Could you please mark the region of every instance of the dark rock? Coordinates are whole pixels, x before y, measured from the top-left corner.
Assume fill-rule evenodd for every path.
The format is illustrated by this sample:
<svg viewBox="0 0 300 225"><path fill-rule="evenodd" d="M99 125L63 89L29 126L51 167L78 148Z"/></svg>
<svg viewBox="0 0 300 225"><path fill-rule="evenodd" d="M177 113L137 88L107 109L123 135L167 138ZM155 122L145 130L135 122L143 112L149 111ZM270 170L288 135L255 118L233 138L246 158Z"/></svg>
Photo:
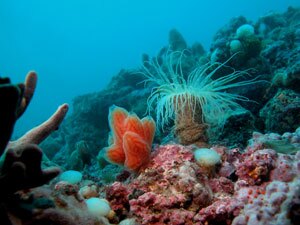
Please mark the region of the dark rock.
<svg viewBox="0 0 300 225"><path fill-rule="evenodd" d="M260 117L264 120L266 132L270 132L283 133L288 131L292 131L300 126L300 95L290 90L279 90L273 98L264 106L260 112Z"/></svg>
<svg viewBox="0 0 300 225"><path fill-rule="evenodd" d="M169 41L170 49L174 51L181 51L187 48L187 44L182 35L176 29L172 29L169 33Z"/></svg>

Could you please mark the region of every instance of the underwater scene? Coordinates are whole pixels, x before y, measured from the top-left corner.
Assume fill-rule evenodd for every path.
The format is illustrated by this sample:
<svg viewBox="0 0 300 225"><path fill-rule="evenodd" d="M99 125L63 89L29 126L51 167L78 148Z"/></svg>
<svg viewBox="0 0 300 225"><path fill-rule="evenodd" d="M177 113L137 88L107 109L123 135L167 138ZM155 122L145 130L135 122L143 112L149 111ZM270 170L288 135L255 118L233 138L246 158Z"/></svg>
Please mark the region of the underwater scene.
<svg viewBox="0 0 300 225"><path fill-rule="evenodd" d="M291 0L213 1L180 0L126 1L119 0L79 1L4 1L0 2L0 225L231 225L300 225L300 2Z"/></svg>

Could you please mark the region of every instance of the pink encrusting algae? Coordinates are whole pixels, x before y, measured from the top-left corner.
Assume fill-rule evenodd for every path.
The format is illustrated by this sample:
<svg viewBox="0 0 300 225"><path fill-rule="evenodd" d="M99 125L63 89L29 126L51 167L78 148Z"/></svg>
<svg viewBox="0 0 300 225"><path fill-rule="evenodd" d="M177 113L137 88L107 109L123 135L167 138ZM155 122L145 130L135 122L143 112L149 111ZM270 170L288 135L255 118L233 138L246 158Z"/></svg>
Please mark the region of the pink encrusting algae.
<svg viewBox="0 0 300 225"><path fill-rule="evenodd" d="M262 148L260 144L253 142L243 152L236 149L230 149L220 146L211 147L221 156L222 161L220 165L216 165L216 173L212 176L207 176L195 160L193 156L193 147L186 147L179 145L172 145L158 146L152 154L148 167L136 177L132 177L129 183L116 182L107 188L106 197L110 202L113 210L121 217L130 217L135 218L138 224L170 224L174 225L185 224L195 224L199 225L210 224L233 224L237 225L248 224L292 224L300 216L296 213L299 208L300 186L299 174L300 170L300 151L295 155L278 153L274 150Z"/></svg>

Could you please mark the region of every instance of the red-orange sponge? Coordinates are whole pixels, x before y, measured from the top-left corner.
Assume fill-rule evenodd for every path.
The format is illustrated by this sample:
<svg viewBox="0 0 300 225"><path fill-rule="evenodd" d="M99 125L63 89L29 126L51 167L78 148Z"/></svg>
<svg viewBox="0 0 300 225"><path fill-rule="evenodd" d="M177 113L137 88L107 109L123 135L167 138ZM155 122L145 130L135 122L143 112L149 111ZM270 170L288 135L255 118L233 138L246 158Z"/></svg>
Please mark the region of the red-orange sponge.
<svg viewBox="0 0 300 225"><path fill-rule="evenodd" d="M122 165L129 169L134 171L138 171L142 166L146 164L149 160L151 149L156 127L154 120L150 117L146 117L141 120L134 114L130 114L123 108L112 105L109 110L109 116L108 116L111 132L109 140L109 144L110 146L105 149L105 153L106 159L112 163Z"/></svg>

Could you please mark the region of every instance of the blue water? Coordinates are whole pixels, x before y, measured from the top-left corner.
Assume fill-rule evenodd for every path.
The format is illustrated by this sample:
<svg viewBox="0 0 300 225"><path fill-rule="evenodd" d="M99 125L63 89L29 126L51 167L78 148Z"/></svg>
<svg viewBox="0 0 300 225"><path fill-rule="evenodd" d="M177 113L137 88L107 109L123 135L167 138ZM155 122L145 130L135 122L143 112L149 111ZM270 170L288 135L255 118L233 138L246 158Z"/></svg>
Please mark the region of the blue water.
<svg viewBox="0 0 300 225"><path fill-rule="evenodd" d="M50 1L32 0L0 0L0 76L10 76L13 82L22 82L28 70L36 70L39 76L38 86L33 100L25 115L18 121L14 137L22 135L25 131L45 120L56 109L59 104L66 102L71 104L74 96L101 90L107 85L111 77L123 68L133 68L140 65L142 53L147 53L154 56L163 46L167 45L169 29L175 28L179 30L190 45L197 40L208 50L214 34L219 29L233 17L242 15L253 21L270 11L284 12L288 6L300 6L299 0L211 0L206 2L198 0L105 0L54 0Z"/></svg>

